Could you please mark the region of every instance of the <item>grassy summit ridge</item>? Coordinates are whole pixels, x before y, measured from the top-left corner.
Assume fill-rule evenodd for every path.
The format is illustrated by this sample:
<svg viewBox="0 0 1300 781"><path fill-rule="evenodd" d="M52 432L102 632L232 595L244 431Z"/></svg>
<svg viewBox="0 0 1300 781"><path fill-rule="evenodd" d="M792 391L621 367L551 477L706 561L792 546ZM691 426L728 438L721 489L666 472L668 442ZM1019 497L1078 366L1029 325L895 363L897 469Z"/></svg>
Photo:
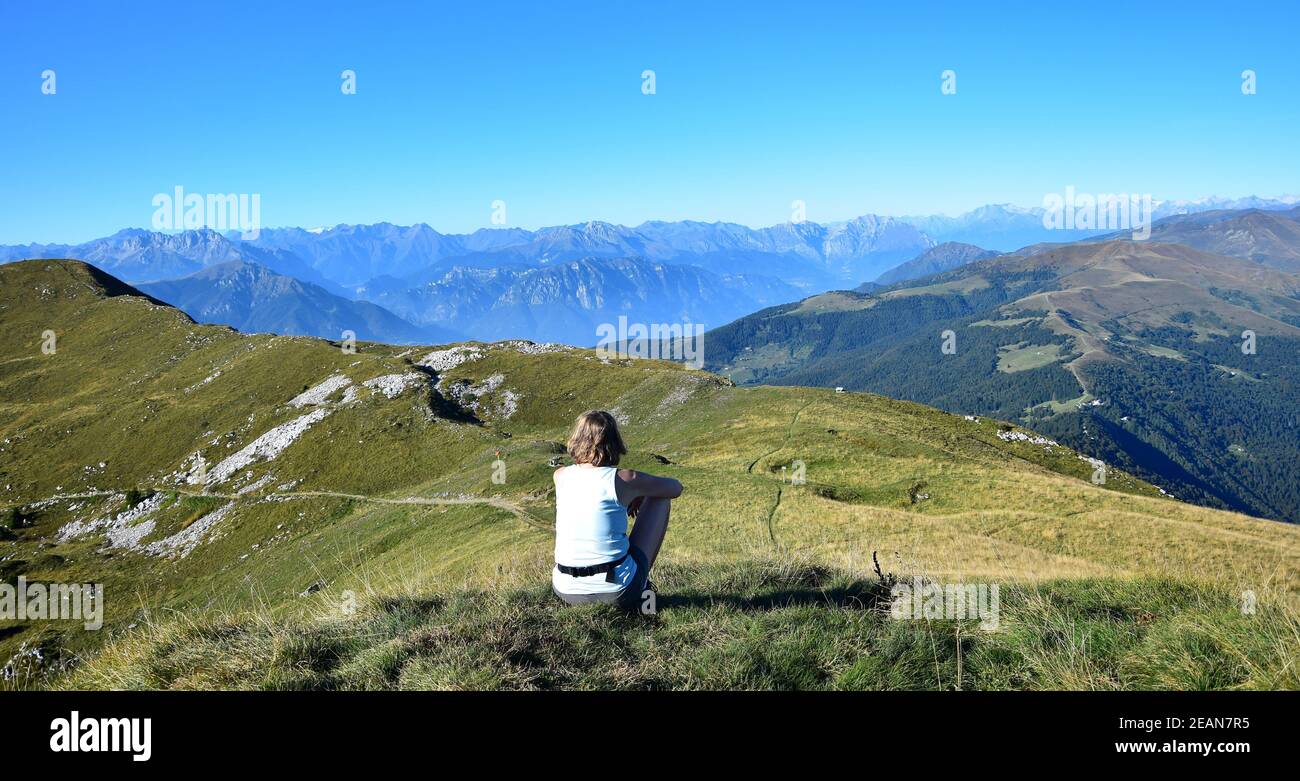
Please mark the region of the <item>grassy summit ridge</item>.
<svg viewBox="0 0 1300 781"><path fill-rule="evenodd" d="M1047 623L1083 613L1110 617L1102 641L1157 664L1139 676L1101 660L1093 678L1064 672L1034 677L995 665L966 675L961 686L1180 685L1188 667L1211 686L1273 686L1293 675L1280 650L1293 644L1300 528L1176 502L1117 470L1094 486L1094 466L1066 448L1006 423L967 419L884 397L791 387L738 388L713 375L654 361L602 361L591 351L518 342L418 348L361 343L355 353L319 339L240 334L223 327L203 326L79 262L30 260L0 268L0 508L16 509L23 522L0 539L0 578L105 583L107 629L97 634L50 622L0 622L0 662L13 661L14 685L131 686L868 686L951 686L954 676L890 672L888 649L921 631L957 638L956 624L901 621L857 606L879 591L870 561L899 577L1006 584L1008 617L1039 604ZM644 626L546 599L553 506L550 472L572 417L593 406L617 412L633 450L627 464L680 478L686 485L663 556L661 613ZM807 651L812 678L743 670L757 643L696 644L712 629L725 636L784 638ZM583 632L621 633L627 667L578 676L558 663ZM461 638L458 651L419 662L425 674L380 662L422 630ZM513 677L491 678L495 652L538 660ZM1064 663L1071 643L1063 640L1024 664ZM1010 636L994 632L971 642L993 654ZM1246 589L1259 596L1257 615L1234 607ZM415 613L389 620L382 611L412 599ZM356 661L355 676L315 655ZM40 351L45 331L58 335L54 355ZM507 465L505 483L492 481L498 457ZM791 484L798 461L806 468L807 484ZM1235 673L1208 670L1231 656ZM294 657L294 636L310 646Z"/></svg>

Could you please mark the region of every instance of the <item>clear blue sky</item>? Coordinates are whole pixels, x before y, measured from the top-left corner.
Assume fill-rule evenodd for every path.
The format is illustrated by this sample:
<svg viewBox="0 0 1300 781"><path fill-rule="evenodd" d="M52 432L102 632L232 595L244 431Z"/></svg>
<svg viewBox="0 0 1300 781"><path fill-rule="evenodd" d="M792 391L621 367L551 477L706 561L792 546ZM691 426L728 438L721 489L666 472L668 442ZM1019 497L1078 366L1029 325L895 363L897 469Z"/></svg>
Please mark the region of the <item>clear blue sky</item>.
<svg viewBox="0 0 1300 781"><path fill-rule="evenodd" d="M264 226L424 221L447 233L490 226L492 200L506 200L510 224L529 228L597 219L632 225L648 219L703 219L768 225L788 220L791 200L805 200L808 220L826 222L863 214L955 213L992 201L1038 206L1047 192L1150 192L1157 198L1295 194L1300 182L1300 3L1012 3L900 3L522 2L475 3L5 3L0 16L0 243L83 240L151 222L153 196L179 185L198 193L261 193ZM358 95L340 94L340 71L356 70ZM1241 70L1258 73L1258 95L1241 95ZM957 71L957 95L940 94L942 70ZM41 71L57 73L57 95L41 95ZM641 94L641 72L656 70L657 95Z"/></svg>

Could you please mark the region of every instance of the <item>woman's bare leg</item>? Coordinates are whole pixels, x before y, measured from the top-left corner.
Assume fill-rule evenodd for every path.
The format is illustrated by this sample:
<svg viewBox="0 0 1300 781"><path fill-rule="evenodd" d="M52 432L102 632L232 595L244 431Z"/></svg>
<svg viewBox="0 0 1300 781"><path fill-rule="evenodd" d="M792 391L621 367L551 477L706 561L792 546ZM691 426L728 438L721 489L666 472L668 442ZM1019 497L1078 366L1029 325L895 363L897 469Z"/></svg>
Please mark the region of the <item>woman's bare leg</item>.
<svg viewBox="0 0 1300 781"><path fill-rule="evenodd" d="M652 569L657 557L668 527L671 500L657 497L644 499L635 519L629 542L644 554L646 560Z"/></svg>

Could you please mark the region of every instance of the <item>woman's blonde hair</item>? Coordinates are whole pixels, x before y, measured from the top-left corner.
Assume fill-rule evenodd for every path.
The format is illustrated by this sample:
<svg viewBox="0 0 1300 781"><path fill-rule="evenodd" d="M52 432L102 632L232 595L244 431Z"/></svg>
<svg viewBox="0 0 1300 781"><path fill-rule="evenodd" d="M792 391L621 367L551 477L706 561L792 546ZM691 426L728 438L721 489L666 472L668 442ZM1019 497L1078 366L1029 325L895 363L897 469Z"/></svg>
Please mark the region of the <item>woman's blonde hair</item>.
<svg viewBox="0 0 1300 781"><path fill-rule="evenodd" d="M616 466L627 450L620 434L616 420L609 412L597 410L592 410L583 413L578 417L566 445L569 454L577 464L590 464L596 466Z"/></svg>

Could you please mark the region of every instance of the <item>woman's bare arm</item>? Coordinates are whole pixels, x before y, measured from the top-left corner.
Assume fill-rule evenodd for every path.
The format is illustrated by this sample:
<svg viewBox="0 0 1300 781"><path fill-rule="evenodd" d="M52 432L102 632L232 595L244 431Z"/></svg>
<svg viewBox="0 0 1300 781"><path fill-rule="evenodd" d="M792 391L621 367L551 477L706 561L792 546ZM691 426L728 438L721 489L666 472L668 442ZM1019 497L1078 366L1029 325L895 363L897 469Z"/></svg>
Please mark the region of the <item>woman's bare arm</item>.
<svg viewBox="0 0 1300 781"><path fill-rule="evenodd" d="M645 497L649 498L653 497L673 499L681 495L683 488L682 484L674 478L661 477L626 469L619 469L616 488L620 502L626 505L638 498Z"/></svg>

